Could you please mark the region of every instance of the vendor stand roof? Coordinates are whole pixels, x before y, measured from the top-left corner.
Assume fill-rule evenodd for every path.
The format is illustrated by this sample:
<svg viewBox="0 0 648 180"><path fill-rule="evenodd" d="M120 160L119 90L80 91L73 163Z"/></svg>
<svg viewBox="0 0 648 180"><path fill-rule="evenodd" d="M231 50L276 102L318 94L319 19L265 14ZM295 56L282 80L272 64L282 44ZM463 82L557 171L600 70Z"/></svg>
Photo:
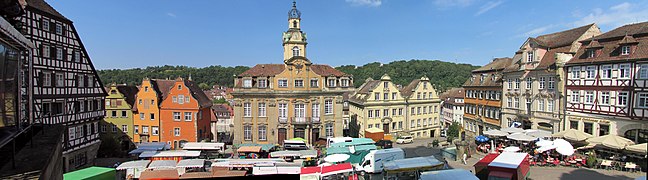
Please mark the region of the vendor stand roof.
<svg viewBox="0 0 648 180"><path fill-rule="evenodd" d="M254 144L251 143L247 144L241 144L233 145L238 148L250 146L260 146L262 151L268 152L275 147L276 147L276 145L270 144Z"/></svg>
<svg viewBox="0 0 648 180"><path fill-rule="evenodd" d="M184 150L224 150L225 144L223 143L217 143L199 142L188 142L184 144L182 148Z"/></svg>
<svg viewBox="0 0 648 180"><path fill-rule="evenodd" d="M492 161L488 166L498 167L515 169L516 168L523 162L528 155L528 153L523 153L507 152L503 152Z"/></svg>
<svg viewBox="0 0 648 180"><path fill-rule="evenodd" d="M115 169L111 168L99 167L90 167L86 168L70 172L64 174L63 177L65 179L76 180L81 179L106 180L111 180L115 179L116 173L115 174Z"/></svg>
<svg viewBox="0 0 648 180"><path fill-rule="evenodd" d="M237 150L238 153L257 153L261 152L262 148L261 146L242 146L244 147L239 147Z"/></svg>
<svg viewBox="0 0 648 180"><path fill-rule="evenodd" d="M196 157L200 156L200 151L179 150L178 150L173 150L169 151L146 151L141 153L139 157L141 158L160 157Z"/></svg>
<svg viewBox="0 0 648 180"><path fill-rule="evenodd" d="M184 160L180 160L177 164L176 167L181 168L191 168L204 167L205 165L205 159L182 159Z"/></svg>
<svg viewBox="0 0 648 180"><path fill-rule="evenodd" d="M349 163L343 163L341 164L335 164L327 166L322 166L321 175L321 176L325 176L330 175L342 173L351 172L353 171L353 166Z"/></svg>
<svg viewBox="0 0 648 180"><path fill-rule="evenodd" d="M136 168L146 168L150 162L150 160L138 160L136 161L131 161L125 162L119 165L116 169L117 170L133 169Z"/></svg>
<svg viewBox="0 0 648 180"><path fill-rule="evenodd" d="M177 164L175 160L155 160L157 161L152 161L149 165L147 169L175 169Z"/></svg>
<svg viewBox="0 0 648 180"><path fill-rule="evenodd" d="M383 165L385 171L390 173L393 172L403 172L419 170L428 170L436 168L443 167L444 163L440 161L433 156L426 157L421 157L402 159L384 162Z"/></svg>
<svg viewBox="0 0 648 180"><path fill-rule="evenodd" d="M420 178L422 180L430 180L447 179L468 180L480 180L473 173L467 170L463 169L446 169L448 170L429 171L421 173Z"/></svg>
<svg viewBox="0 0 648 180"><path fill-rule="evenodd" d="M179 175L177 170L175 169L160 169L162 170L143 171L140 176L139 178L140 180L155 179L179 179Z"/></svg>

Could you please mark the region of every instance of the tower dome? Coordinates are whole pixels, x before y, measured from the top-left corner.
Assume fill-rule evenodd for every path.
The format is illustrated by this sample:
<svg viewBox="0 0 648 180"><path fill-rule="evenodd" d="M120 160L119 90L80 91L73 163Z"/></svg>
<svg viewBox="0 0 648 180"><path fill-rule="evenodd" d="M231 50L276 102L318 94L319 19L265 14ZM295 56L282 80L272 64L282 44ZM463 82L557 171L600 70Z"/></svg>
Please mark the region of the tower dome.
<svg viewBox="0 0 648 180"><path fill-rule="evenodd" d="M296 3L297 2L293 1L293 5L291 10L288 13L289 19L300 19L301 13L298 9L297 11L296 4Z"/></svg>

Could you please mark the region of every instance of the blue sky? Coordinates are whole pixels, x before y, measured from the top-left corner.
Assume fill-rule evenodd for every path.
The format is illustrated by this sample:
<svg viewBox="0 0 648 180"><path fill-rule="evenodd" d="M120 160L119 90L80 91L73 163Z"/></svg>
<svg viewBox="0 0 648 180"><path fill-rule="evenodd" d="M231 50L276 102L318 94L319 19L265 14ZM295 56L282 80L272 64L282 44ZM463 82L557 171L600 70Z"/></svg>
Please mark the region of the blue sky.
<svg viewBox="0 0 648 180"><path fill-rule="evenodd" d="M439 59L445 61L484 65L494 57L511 56L528 37L560 31L596 22L604 32L624 24L648 20L648 1L524 1L502 0L297 0L297 7L302 13L302 30L308 34L308 58L315 63L337 66L348 64L361 65L372 62L386 62L405 59ZM287 13L291 7L292 0L194 0L190 1L148 0L117 0L105 1L65 0L67 1L47 1L60 12L73 21L97 69L128 68L165 65L185 65L195 67L214 65L232 66L241 65L250 66L261 63L282 63L281 33L287 29Z"/></svg>

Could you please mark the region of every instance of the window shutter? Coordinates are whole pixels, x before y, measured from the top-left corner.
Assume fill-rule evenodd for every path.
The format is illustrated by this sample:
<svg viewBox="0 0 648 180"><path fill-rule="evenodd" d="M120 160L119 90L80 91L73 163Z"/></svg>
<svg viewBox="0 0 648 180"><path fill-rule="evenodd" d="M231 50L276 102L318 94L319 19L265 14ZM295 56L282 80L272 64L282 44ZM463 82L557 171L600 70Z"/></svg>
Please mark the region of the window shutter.
<svg viewBox="0 0 648 180"><path fill-rule="evenodd" d="M56 87L57 85L57 78L56 73L52 72L50 78L51 76L51 81L50 85L53 87Z"/></svg>
<svg viewBox="0 0 648 180"><path fill-rule="evenodd" d="M56 23L51 21L50 20L49 31L55 33L56 27Z"/></svg>
<svg viewBox="0 0 648 180"><path fill-rule="evenodd" d="M39 51L40 49L39 54L42 58L43 57L44 49L44 48L42 44L39 45Z"/></svg>
<svg viewBox="0 0 648 180"><path fill-rule="evenodd" d="M56 59L57 55L56 57L56 47L54 46L49 46L50 56L51 59Z"/></svg>
<svg viewBox="0 0 648 180"><path fill-rule="evenodd" d="M66 48L63 48L63 61L68 61L68 52Z"/></svg>
<svg viewBox="0 0 648 180"><path fill-rule="evenodd" d="M38 22L38 28L36 29L42 29L43 27L43 23L44 19L42 17Z"/></svg>
<svg viewBox="0 0 648 180"><path fill-rule="evenodd" d="M62 23L62 36L66 37L67 35L67 28L65 25L64 27Z"/></svg>
<svg viewBox="0 0 648 180"><path fill-rule="evenodd" d="M43 86L43 82L44 76L43 72L39 72L38 75L37 81L37 85L41 86L41 87Z"/></svg>

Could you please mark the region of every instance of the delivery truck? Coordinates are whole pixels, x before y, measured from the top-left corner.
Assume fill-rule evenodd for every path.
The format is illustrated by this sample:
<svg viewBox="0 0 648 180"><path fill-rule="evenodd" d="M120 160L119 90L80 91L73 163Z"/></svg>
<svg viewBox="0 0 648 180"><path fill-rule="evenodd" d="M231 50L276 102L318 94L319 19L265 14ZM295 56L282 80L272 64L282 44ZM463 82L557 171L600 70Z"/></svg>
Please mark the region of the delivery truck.
<svg viewBox="0 0 648 180"><path fill-rule="evenodd" d="M391 149L372 150L365 156L363 161L356 167L359 171L363 171L367 173L381 173L383 169L383 163L385 162L402 159L406 156L404 152L401 148L389 148Z"/></svg>

